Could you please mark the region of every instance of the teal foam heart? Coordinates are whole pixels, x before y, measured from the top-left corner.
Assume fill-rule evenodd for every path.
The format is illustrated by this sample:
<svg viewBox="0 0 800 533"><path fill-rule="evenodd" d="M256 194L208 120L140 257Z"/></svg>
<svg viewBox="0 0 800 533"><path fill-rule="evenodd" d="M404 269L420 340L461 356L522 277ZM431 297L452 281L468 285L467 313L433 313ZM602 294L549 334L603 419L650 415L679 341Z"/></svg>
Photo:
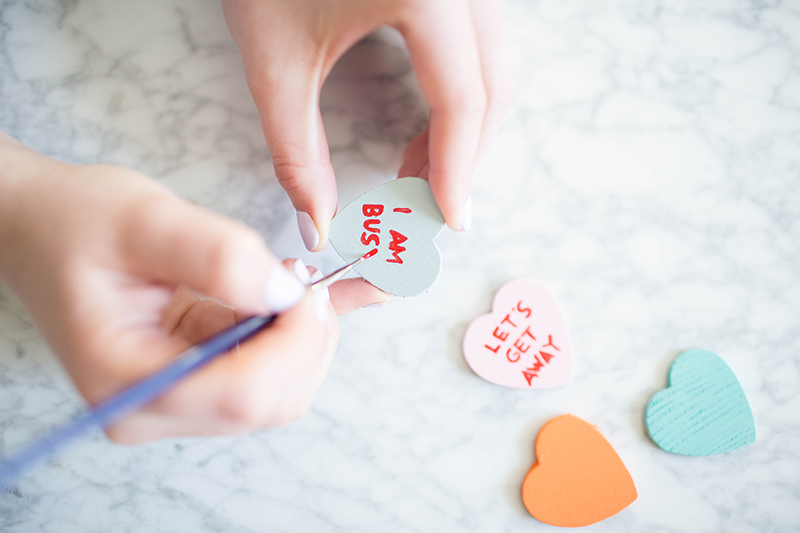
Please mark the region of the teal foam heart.
<svg viewBox="0 0 800 533"><path fill-rule="evenodd" d="M753 415L743 389L733 372L719 356L705 349L691 349L681 353L670 367L668 387L654 394L648 403L645 415L646 425L651 438L660 448L673 453L693 456L712 455L734 450L755 442L755 428Z"/></svg>

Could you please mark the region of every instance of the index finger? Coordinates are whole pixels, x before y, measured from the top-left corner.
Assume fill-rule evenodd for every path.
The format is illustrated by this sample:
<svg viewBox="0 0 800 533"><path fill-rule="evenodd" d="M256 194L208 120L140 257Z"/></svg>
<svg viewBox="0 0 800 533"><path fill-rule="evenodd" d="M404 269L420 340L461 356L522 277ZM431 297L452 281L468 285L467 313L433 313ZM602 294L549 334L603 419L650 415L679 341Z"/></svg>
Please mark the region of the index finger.
<svg viewBox="0 0 800 533"><path fill-rule="evenodd" d="M448 226L456 231L469 229L471 214L469 203L470 180L479 146L483 120L487 104L487 95L481 68L479 51L470 7L467 2L430 2L420 9L409 14L397 28L404 35L411 54L411 60L426 98L430 105L429 147L430 161L428 176L433 193Z"/></svg>

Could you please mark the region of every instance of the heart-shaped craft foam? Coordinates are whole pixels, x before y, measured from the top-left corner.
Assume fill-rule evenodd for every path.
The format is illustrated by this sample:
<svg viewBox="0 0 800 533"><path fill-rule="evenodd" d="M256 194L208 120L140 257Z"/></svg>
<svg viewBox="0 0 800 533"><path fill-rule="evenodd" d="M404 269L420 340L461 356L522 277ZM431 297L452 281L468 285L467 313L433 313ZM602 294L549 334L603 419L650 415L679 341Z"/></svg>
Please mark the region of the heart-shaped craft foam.
<svg viewBox="0 0 800 533"><path fill-rule="evenodd" d="M435 281L441 269L441 256L434 239L442 229L444 222L427 181L419 178L405 177L386 183L370 190L340 210L331 222L330 241L339 255L348 263L353 261L373 250L377 250L377 254L354 268L366 280L385 292L398 296L415 296L427 290Z"/></svg>
<svg viewBox="0 0 800 533"><path fill-rule="evenodd" d="M467 362L474 371L485 380L507 387L533 389L548 389L569 384L572 380L572 354L565 322L553 296L541 284L529 279L518 279L505 284L497 293L494 299L492 313L477 318L468 326L463 343L463 350Z"/></svg>
<svg viewBox="0 0 800 533"><path fill-rule="evenodd" d="M691 349L681 353L670 366L668 387L655 393L648 403L645 416L646 425L651 438L660 448L672 453L695 456L711 455L731 451L755 442L755 428L753 415L744 392L734 373L722 359L712 352L702 349Z"/></svg>
<svg viewBox="0 0 800 533"><path fill-rule="evenodd" d="M589 525L613 516L635 501L638 495L633 481L624 464L608 441L589 423L572 415L562 415L551 420L541 429L536 440L535 449L537 460L524 479L522 487L522 497L524 505L533 516L543 522L560 527L577 527Z"/></svg>

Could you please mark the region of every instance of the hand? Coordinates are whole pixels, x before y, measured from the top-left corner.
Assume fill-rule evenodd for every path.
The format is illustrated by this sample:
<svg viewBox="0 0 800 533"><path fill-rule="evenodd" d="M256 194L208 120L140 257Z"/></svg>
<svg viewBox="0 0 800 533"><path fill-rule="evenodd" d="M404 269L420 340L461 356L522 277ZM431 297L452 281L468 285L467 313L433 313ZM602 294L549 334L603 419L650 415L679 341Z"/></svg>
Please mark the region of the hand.
<svg viewBox="0 0 800 533"><path fill-rule="evenodd" d="M339 335L335 311L344 312L391 298L362 280L350 279L332 286L329 301L319 292L312 299L304 284L309 274L300 262L279 263L256 232L242 224L186 203L152 180L130 170L107 166L70 166L35 154L0 132L0 276L20 298L43 335L62 362L81 394L93 405L166 365L177 353L227 327L246 314L285 311L271 327L194 374L152 404L122 420L106 432L115 442L138 443L169 436L234 433L284 424L304 414L328 370ZM200 299L188 286L237 309Z"/></svg>
<svg viewBox="0 0 800 533"><path fill-rule="evenodd" d="M502 17L494 0L223 0L224 15L242 54L249 87L257 105L277 176L298 212L298 223L307 249L316 251L326 247L330 222L337 208L336 189L326 138L318 106L321 86L337 59L356 42L383 24L397 28L406 39L413 65L430 108L429 126L408 145L398 176L428 177L435 198L450 229L467 230L471 224L470 177L474 167L486 152L511 99Z"/></svg>

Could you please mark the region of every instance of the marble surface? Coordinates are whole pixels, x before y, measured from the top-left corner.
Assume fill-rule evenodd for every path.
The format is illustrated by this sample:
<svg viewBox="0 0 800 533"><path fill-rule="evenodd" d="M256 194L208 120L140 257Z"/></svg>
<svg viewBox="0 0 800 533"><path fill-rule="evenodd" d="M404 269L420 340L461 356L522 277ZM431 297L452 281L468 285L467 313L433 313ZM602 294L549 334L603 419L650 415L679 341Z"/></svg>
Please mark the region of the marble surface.
<svg viewBox="0 0 800 533"><path fill-rule="evenodd" d="M639 489L638 501L593 531L716 532L797 531L800 526L800 36L800 3L785 1L515 1L503 2L510 37L515 99L498 140L474 176L474 226L466 236L445 231L438 240L444 256L443 274L428 294L342 317L342 341L329 376L307 417L287 428L228 438L182 439L131 448L112 446L99 434L55 458L0 497L0 531L23 532L531 531L552 529L529 516L520 502L521 481L534 460L533 441L541 425L558 414L573 413L598 426L626 463ZM332 249L312 258L302 248L289 201L276 182L238 54L215 0L1 0L0 5L0 128L44 153L69 161L123 164L148 173L189 199L255 226L280 256L299 255L328 270L339 263ZM338 65L323 92L323 107L343 204L396 172L404 145L425 124L426 112L398 37L387 30L361 43ZM575 384L554 391L513 391L486 383L469 371L460 351L460 341L470 320L488 311L493 294L504 282L525 275L548 285L565 309L576 356ZM715 457L689 458L664 453L647 439L642 414L649 395L666 385L667 368L678 352L697 345L721 354L740 379L753 408L758 441L745 449ZM18 302L3 288L0 310L0 451L9 451L74 413L82 403Z"/></svg>

